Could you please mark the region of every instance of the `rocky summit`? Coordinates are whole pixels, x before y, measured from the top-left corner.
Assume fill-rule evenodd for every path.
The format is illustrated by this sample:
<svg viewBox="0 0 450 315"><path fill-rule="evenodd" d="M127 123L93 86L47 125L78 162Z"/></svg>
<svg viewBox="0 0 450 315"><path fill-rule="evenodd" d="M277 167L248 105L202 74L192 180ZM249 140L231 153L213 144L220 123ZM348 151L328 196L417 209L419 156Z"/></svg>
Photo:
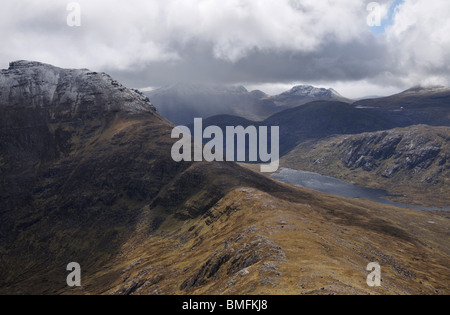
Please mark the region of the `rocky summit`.
<svg viewBox="0 0 450 315"><path fill-rule="evenodd" d="M445 213L416 211L378 204L374 202L333 196L280 183L232 163L175 163L169 155L174 141L171 137L172 124L156 112L151 103L139 92L128 89L107 75L86 70L62 69L36 62L12 62L9 69L0 72L0 294L448 294L449 272L448 258L450 246L448 238L449 217ZM381 265L382 287L368 287L366 266L374 261ZM67 286L67 266L74 261L81 267L81 287Z"/></svg>
<svg viewBox="0 0 450 315"><path fill-rule="evenodd" d="M0 106L33 109L43 109L47 111L51 119L65 119L106 112L122 111L132 113L155 112L154 107L147 98L137 91L127 89L105 73L98 73L87 70L68 70L37 62L21 61L11 62L8 70L2 70L0 74Z"/></svg>

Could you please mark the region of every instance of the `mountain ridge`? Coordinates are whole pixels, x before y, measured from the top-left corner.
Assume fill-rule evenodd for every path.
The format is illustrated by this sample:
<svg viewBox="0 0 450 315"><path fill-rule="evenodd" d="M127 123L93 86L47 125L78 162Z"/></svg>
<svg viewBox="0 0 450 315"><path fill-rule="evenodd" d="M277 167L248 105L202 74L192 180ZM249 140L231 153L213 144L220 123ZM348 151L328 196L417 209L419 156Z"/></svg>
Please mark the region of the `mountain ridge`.
<svg viewBox="0 0 450 315"><path fill-rule="evenodd" d="M83 112L106 111L125 111L136 114L145 113L156 113L156 109L143 94L135 90L126 89L125 87L105 73L92 72L86 69L74 70L63 69L42 63L22 60L10 63L9 69L1 70L0 93L0 106L22 106L26 104L34 108L45 108L51 112L51 116L60 115L68 118ZM61 110L61 104L68 105ZM58 106L58 112L53 111Z"/></svg>
<svg viewBox="0 0 450 315"><path fill-rule="evenodd" d="M241 116L246 119L260 121L265 119L276 113L289 108L302 105L312 101L325 100L330 100L341 101L351 103L352 101L345 98L332 89L316 88L312 86L303 85L294 87L290 90L279 95L273 96L268 95L262 91L257 90L249 92L245 87L239 86L203 85L193 84L177 84L157 89L146 93L151 100L162 114L170 120L177 124L187 125L193 122L194 118L202 117L203 119L222 114Z"/></svg>
<svg viewBox="0 0 450 315"><path fill-rule="evenodd" d="M277 105L285 109L292 108L309 103L315 101L338 101L346 103L352 103L353 101L344 97L332 88L327 89L325 88L317 88L313 86L309 85L297 85L289 90L277 95L269 97L269 99L273 100Z"/></svg>

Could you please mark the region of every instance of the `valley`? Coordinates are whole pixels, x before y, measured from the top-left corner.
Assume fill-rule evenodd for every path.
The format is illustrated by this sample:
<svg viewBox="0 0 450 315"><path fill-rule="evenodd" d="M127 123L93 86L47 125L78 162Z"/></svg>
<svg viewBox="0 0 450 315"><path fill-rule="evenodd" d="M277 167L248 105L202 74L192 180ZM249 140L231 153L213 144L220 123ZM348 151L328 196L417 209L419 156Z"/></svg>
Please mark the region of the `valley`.
<svg viewBox="0 0 450 315"><path fill-rule="evenodd" d="M353 182L368 187L387 190L392 196L387 197L391 200L409 204L433 207L444 207L450 205L450 187L448 181L450 177L448 164L450 131L450 127L434 127L423 125L416 126L379 132L354 135L336 136L316 141L315 140L304 142L282 158L281 164L291 168L315 172L341 179L347 182Z"/></svg>
<svg viewBox="0 0 450 315"><path fill-rule="evenodd" d="M443 88L413 88L397 95L378 99L357 101L351 104L346 103L321 101L313 102L280 112L260 122L250 121L236 116L218 115L204 120L203 127L218 126L224 131L228 123L245 126L280 126L280 167L313 172L337 178L348 183L355 183L366 187L388 191L390 201L425 207L445 207L450 205L450 192L448 168L449 154L448 147L450 124L450 90Z"/></svg>
<svg viewBox="0 0 450 315"><path fill-rule="evenodd" d="M417 206L410 204L404 204L388 200L388 198L399 197L407 197L405 196L393 195L384 190L364 187L353 183L348 183L332 177L306 171L297 170L286 168L282 168L279 172L272 174L272 178L301 187L307 188L326 193L351 198L359 198L371 200L376 202L404 208L408 208L417 210L432 211L450 211L450 207L439 208L437 207L429 207Z"/></svg>

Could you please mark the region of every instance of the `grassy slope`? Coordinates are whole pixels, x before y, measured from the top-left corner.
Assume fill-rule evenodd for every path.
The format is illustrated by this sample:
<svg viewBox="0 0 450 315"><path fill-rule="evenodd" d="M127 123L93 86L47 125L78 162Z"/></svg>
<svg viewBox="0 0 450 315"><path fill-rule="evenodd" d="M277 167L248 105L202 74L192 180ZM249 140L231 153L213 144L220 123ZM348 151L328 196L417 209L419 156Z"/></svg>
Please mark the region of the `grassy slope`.
<svg viewBox="0 0 450 315"><path fill-rule="evenodd" d="M289 187L290 193L284 194L281 199L253 188L240 187L230 192L205 214L197 219L182 222L172 218L167 221L155 235L149 234L144 220L137 228L134 236L123 245L120 257L111 262L103 271L90 275L80 293L186 294L425 294L448 293L449 270L448 257L449 251L448 234L449 218L441 215L393 208L369 202L352 200L321 194L306 190ZM382 267L383 284L381 288L369 288L365 283L368 273L364 269L371 261L379 261ZM184 290L183 283L195 278L198 285Z"/></svg>

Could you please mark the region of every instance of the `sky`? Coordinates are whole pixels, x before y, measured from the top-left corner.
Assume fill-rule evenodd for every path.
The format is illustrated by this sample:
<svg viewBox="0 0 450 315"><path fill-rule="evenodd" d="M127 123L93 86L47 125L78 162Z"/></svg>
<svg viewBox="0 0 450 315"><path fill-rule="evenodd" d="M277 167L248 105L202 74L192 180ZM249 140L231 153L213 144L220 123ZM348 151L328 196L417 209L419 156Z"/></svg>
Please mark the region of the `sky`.
<svg viewBox="0 0 450 315"><path fill-rule="evenodd" d="M81 0L68 7L71 1L55 0L2 0L0 15L0 33L2 40L0 51L0 68L6 68L11 60L34 60L66 68L85 68L110 74L127 86L135 88L155 87L184 82L224 84L241 84L250 89L258 88L269 94L276 94L298 84L309 84L321 87L332 87L348 98L392 94L417 85L450 85L450 0L381 0L377 2L360 0L91 0Z"/></svg>

